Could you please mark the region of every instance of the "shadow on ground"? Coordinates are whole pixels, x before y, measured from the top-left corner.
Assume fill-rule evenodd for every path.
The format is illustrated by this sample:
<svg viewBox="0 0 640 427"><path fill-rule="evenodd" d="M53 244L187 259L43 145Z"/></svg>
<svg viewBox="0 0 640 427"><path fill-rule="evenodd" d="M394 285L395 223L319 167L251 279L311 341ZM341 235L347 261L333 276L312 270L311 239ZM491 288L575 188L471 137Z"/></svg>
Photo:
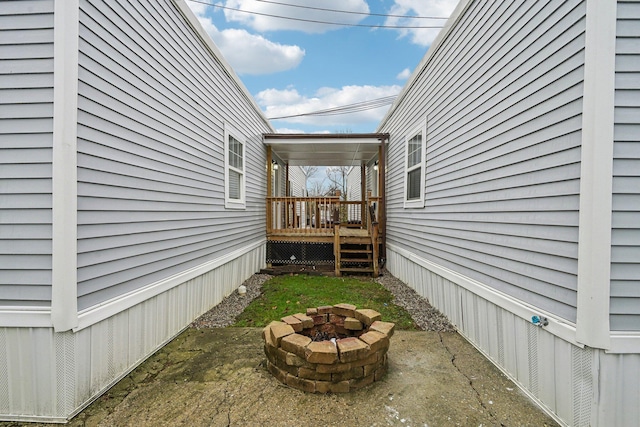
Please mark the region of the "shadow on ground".
<svg viewBox="0 0 640 427"><path fill-rule="evenodd" d="M555 422L541 411L510 381L457 333L417 332L399 331L393 336L389 353L389 370L385 379L359 391L348 394L308 394L285 386L270 376L265 367L261 330L256 328L220 328L216 329L188 329L144 363L71 421L69 426L156 426L167 425L212 426L411 426L557 426ZM5 426L21 425L14 423L0 423Z"/></svg>

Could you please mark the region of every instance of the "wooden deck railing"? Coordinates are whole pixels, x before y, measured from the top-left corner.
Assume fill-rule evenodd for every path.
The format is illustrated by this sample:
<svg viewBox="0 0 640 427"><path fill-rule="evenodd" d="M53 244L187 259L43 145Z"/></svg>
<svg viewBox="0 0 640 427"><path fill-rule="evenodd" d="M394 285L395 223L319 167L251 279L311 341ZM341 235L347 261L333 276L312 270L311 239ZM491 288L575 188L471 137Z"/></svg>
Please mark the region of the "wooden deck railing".
<svg viewBox="0 0 640 427"><path fill-rule="evenodd" d="M363 228L368 228L369 206L377 206L378 198L371 198L367 201L343 201L338 197L267 197L266 202L267 235L286 233L318 234L325 233L333 234L335 222L345 226Z"/></svg>

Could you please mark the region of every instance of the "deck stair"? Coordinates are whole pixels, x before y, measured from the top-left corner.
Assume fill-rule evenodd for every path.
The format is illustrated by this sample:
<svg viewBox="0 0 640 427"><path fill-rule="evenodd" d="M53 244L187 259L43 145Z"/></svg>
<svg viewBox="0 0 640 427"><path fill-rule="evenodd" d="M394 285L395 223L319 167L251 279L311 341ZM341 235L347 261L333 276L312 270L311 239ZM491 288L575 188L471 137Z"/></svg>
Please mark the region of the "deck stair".
<svg viewBox="0 0 640 427"><path fill-rule="evenodd" d="M344 274L364 274L376 276L378 271L376 257L378 251L373 248L372 238L366 229L360 229L340 228L335 244L336 258L336 275L340 276Z"/></svg>

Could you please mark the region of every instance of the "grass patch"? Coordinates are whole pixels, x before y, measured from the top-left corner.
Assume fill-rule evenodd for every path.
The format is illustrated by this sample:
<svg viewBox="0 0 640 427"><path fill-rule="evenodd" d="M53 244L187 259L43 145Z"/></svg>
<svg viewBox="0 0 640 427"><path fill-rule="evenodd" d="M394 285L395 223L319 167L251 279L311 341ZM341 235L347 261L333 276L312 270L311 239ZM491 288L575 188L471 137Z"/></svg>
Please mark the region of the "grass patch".
<svg viewBox="0 0 640 427"><path fill-rule="evenodd" d="M262 295L257 298L237 317L236 322L233 326L242 327L263 327L275 320L279 320L285 316L298 313L306 313L306 308L341 303L349 303L361 308L368 308L378 311L382 316L382 320L395 323L396 329L405 330L418 330L408 312L401 307L392 303L393 295L381 285L370 279L366 280L355 278L344 278L317 276L297 275L295 276L277 276L262 284Z"/></svg>

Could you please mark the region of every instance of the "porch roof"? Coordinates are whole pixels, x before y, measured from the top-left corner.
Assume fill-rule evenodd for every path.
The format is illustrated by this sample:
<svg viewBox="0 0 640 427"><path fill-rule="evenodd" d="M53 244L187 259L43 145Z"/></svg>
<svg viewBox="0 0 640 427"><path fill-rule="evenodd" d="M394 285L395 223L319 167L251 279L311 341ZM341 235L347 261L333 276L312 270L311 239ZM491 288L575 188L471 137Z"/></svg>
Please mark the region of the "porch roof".
<svg viewBox="0 0 640 427"><path fill-rule="evenodd" d="M378 150L382 141L388 142L389 134L383 133L368 133L366 134L263 134L263 141L265 145L271 146L272 152L285 162L292 166L358 166L363 163L367 163L378 155Z"/></svg>

